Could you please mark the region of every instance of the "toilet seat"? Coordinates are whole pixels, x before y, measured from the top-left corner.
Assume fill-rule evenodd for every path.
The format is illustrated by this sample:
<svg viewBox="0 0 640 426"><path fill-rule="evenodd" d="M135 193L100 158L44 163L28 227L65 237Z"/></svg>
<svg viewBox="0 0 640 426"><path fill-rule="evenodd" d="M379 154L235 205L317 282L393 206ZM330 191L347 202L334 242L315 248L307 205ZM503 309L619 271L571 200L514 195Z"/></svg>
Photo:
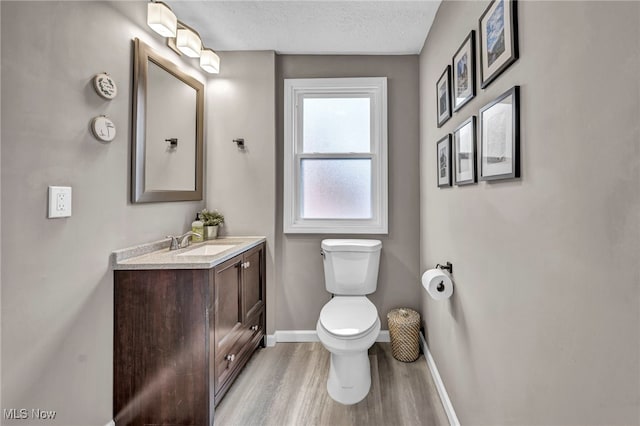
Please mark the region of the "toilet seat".
<svg viewBox="0 0 640 426"><path fill-rule="evenodd" d="M367 298L363 296L336 296L323 307L320 314L319 323L326 332L335 337L341 339L355 339L369 332L375 327L378 322L378 314L375 305Z"/></svg>

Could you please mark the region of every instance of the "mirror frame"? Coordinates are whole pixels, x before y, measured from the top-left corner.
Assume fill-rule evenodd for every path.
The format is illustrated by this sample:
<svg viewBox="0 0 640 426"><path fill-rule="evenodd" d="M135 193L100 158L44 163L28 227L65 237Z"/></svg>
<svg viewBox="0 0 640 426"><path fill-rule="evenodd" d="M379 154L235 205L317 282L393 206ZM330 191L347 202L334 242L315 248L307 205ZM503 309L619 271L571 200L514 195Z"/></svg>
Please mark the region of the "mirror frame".
<svg viewBox="0 0 640 426"><path fill-rule="evenodd" d="M133 73L132 142L132 152L131 197L133 203L165 202L178 201L199 201L203 199L203 128L204 106L204 84L193 77L180 70L177 65L162 56L136 37L134 43ZM196 91L196 155L194 167L195 177L195 187L194 191L184 190L163 190L145 191L145 162L146 140L148 65L150 61L191 87Z"/></svg>

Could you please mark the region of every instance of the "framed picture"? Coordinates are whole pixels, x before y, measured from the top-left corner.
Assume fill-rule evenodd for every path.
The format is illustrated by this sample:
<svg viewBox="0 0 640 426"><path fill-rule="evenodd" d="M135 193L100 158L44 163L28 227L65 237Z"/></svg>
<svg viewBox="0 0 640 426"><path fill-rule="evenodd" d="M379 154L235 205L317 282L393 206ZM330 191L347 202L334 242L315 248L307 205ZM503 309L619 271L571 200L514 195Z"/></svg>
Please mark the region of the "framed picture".
<svg viewBox="0 0 640 426"><path fill-rule="evenodd" d="M519 120L519 86L515 86L481 109L479 113L480 131L480 179L485 181L520 177Z"/></svg>
<svg viewBox="0 0 640 426"><path fill-rule="evenodd" d="M450 66L447 66L441 77L439 79L436 86L437 102L437 128L441 127L451 116L450 87Z"/></svg>
<svg viewBox="0 0 640 426"><path fill-rule="evenodd" d="M454 56L452 68L453 72L452 85L453 90L452 95L453 110L457 111L475 96L476 92L475 81L475 31L472 30L466 38Z"/></svg>
<svg viewBox="0 0 640 426"><path fill-rule="evenodd" d="M451 187L451 135L447 134L446 136L437 142L437 179L438 187Z"/></svg>
<svg viewBox="0 0 640 426"><path fill-rule="evenodd" d="M472 116L462 123L459 127L455 129L453 134L454 164L454 179L456 185L462 185L476 183L476 117Z"/></svg>
<svg viewBox="0 0 640 426"><path fill-rule="evenodd" d="M480 66L481 88L485 88L513 63L518 59L517 9L517 0L492 0L479 21L480 57Z"/></svg>

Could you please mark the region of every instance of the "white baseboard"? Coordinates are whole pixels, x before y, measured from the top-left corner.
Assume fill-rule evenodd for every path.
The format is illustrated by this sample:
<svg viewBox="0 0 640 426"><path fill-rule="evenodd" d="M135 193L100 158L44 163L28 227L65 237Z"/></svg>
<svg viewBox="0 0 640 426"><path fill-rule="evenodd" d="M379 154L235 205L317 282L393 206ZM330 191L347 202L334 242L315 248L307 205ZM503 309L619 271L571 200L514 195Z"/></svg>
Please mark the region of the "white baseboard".
<svg viewBox="0 0 640 426"><path fill-rule="evenodd" d="M276 345L276 338L275 334L271 335L266 335L264 336L265 342L265 346L268 347L272 347Z"/></svg>
<svg viewBox="0 0 640 426"><path fill-rule="evenodd" d="M420 334L421 345L425 358L426 362L436 386L439 395L450 424L452 426L460 426L460 424L452 404L433 358L430 352L423 334Z"/></svg>
<svg viewBox="0 0 640 426"><path fill-rule="evenodd" d="M390 342L390 335L388 330L381 330L376 341L377 342L386 342L386 343Z"/></svg>
<svg viewBox="0 0 640 426"><path fill-rule="evenodd" d="M317 335L316 330L277 330L275 333L275 338L277 343L306 342L319 342Z"/></svg>
<svg viewBox="0 0 640 426"><path fill-rule="evenodd" d="M273 335L266 335L266 346L270 347L275 346L276 343L309 342L319 342L316 330L277 330ZM379 342L390 342L389 330L381 330L376 341Z"/></svg>

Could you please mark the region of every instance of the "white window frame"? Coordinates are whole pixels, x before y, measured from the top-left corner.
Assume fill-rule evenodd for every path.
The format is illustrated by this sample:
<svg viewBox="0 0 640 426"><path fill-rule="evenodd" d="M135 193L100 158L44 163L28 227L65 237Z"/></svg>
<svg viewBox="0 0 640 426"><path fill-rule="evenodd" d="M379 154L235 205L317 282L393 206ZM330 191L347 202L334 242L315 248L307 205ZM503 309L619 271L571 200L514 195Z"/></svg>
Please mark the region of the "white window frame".
<svg viewBox="0 0 640 426"><path fill-rule="evenodd" d="M283 228L285 233L342 234L388 234L388 189L387 104L387 77L373 78L329 78L307 79L285 79L284 84L284 189ZM300 165L303 158L347 159L352 158L371 159L372 179L371 183L372 197L372 219L305 219L301 217ZM367 153L302 153L302 100L305 96L320 97L344 96L351 95L355 97L368 97L371 101L371 133L371 151Z"/></svg>

